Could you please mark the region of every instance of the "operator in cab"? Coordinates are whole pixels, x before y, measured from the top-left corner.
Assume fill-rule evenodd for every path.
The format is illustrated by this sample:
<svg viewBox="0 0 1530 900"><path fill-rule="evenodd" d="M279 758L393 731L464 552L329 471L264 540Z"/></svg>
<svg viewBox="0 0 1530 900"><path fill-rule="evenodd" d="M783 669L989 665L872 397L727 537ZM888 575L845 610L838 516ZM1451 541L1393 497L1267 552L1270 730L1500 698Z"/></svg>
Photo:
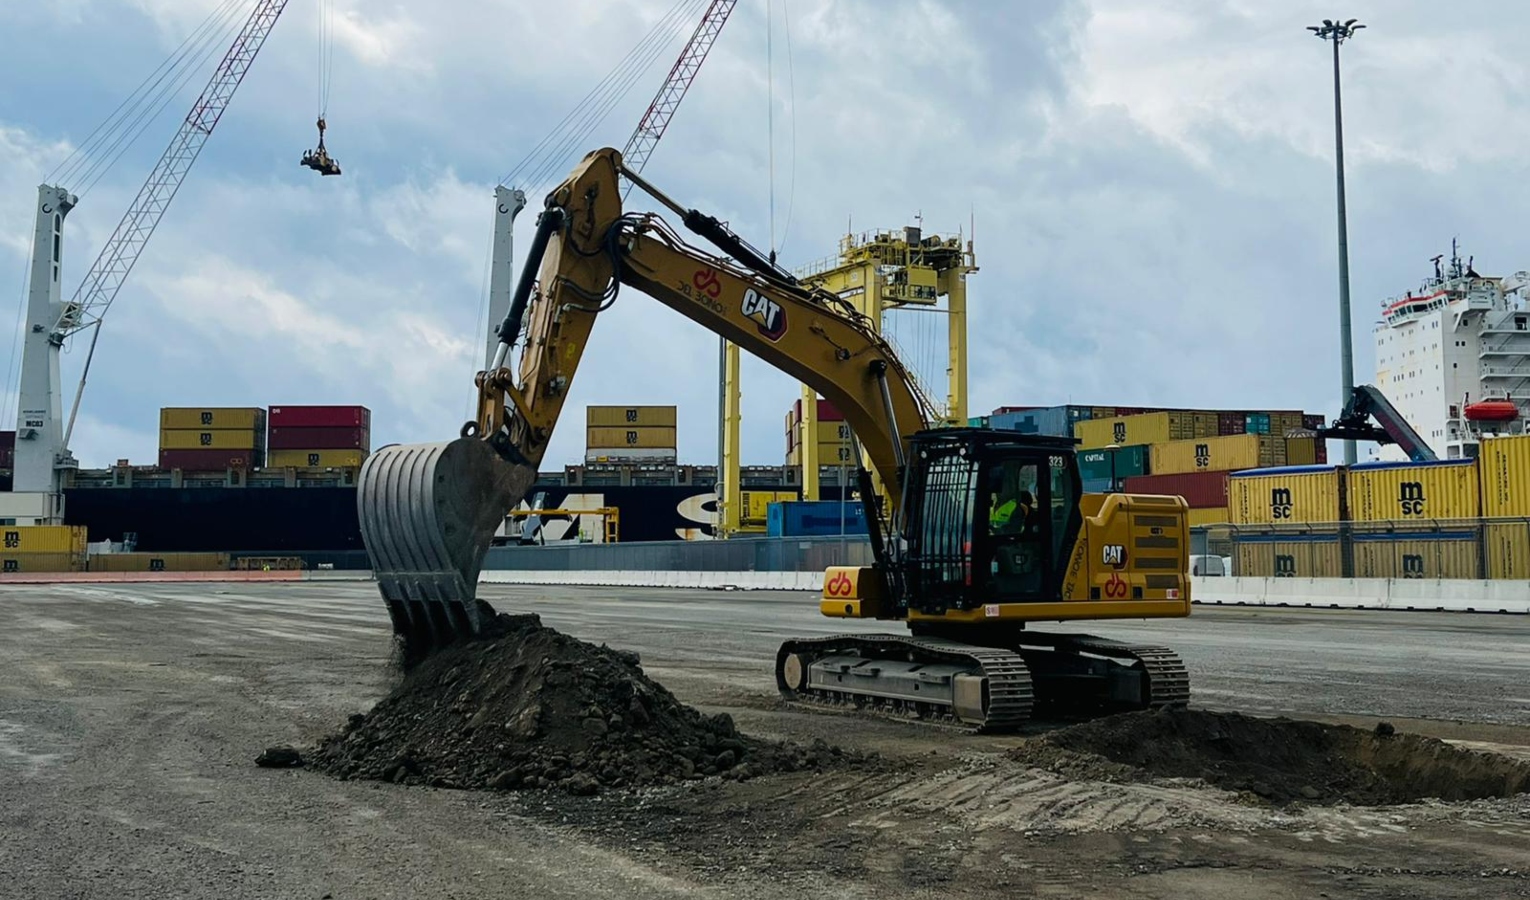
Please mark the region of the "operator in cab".
<svg viewBox="0 0 1530 900"><path fill-rule="evenodd" d="M1006 467L993 469L990 478L992 501L989 513L989 523L992 534L1019 533L1028 522L1035 505L1032 493L1019 487L1018 473Z"/></svg>

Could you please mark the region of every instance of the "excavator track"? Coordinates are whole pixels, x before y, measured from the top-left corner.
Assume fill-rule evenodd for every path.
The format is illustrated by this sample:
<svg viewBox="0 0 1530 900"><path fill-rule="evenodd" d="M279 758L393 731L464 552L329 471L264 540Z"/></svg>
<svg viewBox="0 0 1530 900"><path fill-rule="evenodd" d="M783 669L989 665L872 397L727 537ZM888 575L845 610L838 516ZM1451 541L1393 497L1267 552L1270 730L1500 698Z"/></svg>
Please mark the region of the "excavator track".
<svg viewBox="0 0 1530 900"><path fill-rule="evenodd" d="M1167 647L1131 643L1089 635L1028 632L1022 638L1022 653L1034 670L1039 683L1045 683L1051 673L1046 657L1067 661L1082 661L1084 654L1105 659L1125 668L1116 674L1141 672L1134 698L1118 697L1106 707L1112 710L1156 708L1187 705L1190 692L1188 672L1179 656ZM1025 652L1029 647L1045 647L1038 652Z"/></svg>
<svg viewBox="0 0 1530 900"><path fill-rule="evenodd" d="M841 709L851 707L862 713L984 733L1011 731L1028 720L1035 697L1029 671L1020 653L937 638L867 634L850 634L786 641L778 650L775 675L783 698L789 702ZM957 702L952 695L959 692L967 702ZM932 688L921 697L919 686Z"/></svg>

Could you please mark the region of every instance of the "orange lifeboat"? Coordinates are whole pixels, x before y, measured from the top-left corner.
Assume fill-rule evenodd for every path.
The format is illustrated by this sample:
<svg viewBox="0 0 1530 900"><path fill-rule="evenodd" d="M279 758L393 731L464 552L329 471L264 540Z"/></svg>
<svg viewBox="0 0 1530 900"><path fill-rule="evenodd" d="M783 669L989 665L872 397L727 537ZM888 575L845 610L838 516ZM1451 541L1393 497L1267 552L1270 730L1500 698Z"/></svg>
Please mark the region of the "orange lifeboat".
<svg viewBox="0 0 1530 900"><path fill-rule="evenodd" d="M1519 410L1514 402L1507 400L1487 400L1467 405L1464 410L1464 417L1470 421L1509 421L1519 417Z"/></svg>

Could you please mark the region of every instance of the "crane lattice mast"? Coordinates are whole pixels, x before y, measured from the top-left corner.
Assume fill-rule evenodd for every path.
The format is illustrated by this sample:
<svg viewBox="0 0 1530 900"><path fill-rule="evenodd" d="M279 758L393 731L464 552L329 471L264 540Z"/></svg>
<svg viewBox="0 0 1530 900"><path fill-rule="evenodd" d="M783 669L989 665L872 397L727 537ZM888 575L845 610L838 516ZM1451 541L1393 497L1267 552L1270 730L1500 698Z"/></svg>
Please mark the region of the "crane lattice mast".
<svg viewBox="0 0 1530 900"><path fill-rule="evenodd" d="M623 164L635 172L641 172L655 146L659 141L738 0L712 0L709 6L629 140L622 153Z"/></svg>

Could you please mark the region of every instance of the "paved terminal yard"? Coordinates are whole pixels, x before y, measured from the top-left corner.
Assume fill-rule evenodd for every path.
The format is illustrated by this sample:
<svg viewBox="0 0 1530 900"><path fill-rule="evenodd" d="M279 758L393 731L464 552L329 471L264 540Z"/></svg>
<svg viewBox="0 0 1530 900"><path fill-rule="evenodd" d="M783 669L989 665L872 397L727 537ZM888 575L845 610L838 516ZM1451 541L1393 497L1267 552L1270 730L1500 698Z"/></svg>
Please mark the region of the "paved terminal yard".
<svg viewBox="0 0 1530 900"><path fill-rule="evenodd" d="M570 635L639 652L646 673L704 712L728 711L744 732L881 753L873 769L778 775L741 782L703 781L583 799L554 791L491 793L340 781L307 769L257 769L251 761L268 744L309 746L382 697L393 683L386 618L370 582L309 582L281 584L3 586L0 601L0 896L22 898L651 898L1080 897L1501 897L1530 896L1530 797L1376 806L1272 806L1190 780L1095 779L1067 769L1036 769L1013 758L1050 726L1016 736L980 737L838 714L780 708L769 669L783 636L841 631L845 624L819 618L811 595L681 590L486 587L487 598L503 611L531 611ZM1373 726L1383 718L1406 730L1530 760L1530 616L1207 608L1187 620L1099 625L1090 631L1169 643L1187 659L1196 706Z"/></svg>

